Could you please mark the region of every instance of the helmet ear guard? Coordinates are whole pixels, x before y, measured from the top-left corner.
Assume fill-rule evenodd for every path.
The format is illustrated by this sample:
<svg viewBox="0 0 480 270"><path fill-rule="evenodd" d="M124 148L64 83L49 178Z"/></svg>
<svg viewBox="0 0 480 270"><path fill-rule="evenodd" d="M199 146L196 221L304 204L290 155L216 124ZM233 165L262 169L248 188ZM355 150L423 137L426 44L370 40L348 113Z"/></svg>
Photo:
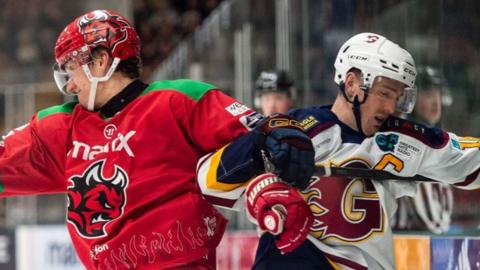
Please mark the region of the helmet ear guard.
<svg viewBox="0 0 480 270"><path fill-rule="evenodd" d="M401 47L380 35L372 33L362 33L354 36L345 42L341 47L337 55L335 62L335 82L342 88L344 85L347 73L353 69L359 70L363 81L362 89L368 93L374 82L377 77L384 77L401 82L405 85L405 90L397 103L397 111L404 113L410 113L413 109L416 99L415 78L417 73L414 61L411 55Z"/></svg>

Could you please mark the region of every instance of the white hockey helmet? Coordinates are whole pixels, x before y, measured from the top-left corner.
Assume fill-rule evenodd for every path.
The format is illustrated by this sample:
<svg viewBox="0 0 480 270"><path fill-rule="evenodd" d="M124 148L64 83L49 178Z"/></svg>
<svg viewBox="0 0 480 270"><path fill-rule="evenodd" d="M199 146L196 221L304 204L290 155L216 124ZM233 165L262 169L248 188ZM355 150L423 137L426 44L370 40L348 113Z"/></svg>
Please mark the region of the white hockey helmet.
<svg viewBox="0 0 480 270"><path fill-rule="evenodd" d="M401 82L406 86L403 95L397 102L397 111L404 113L409 113L413 110L416 99L416 95L415 78L417 73L414 61L410 53L395 43L380 35L372 33L361 33L352 37L341 46L335 61L335 81L339 86L343 87L347 73L354 68L361 71L363 80L363 89L368 92L376 78L380 76L392 79Z"/></svg>

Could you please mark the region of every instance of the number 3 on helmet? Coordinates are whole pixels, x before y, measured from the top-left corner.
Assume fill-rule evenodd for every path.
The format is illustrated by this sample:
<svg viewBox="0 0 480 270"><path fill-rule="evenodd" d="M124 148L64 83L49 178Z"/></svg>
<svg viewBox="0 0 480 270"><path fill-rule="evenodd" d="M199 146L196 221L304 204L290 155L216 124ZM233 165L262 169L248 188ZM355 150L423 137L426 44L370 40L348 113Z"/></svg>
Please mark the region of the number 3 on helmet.
<svg viewBox="0 0 480 270"><path fill-rule="evenodd" d="M403 94L397 102L397 111L404 113L409 113L413 110L416 99L416 95L415 78L417 73L414 61L410 53L381 35L370 33L360 33L347 40L341 47L335 61L335 81L340 87L345 83L346 76L349 71L354 68L361 71L363 79L363 88L366 91L371 88L376 78L380 76L392 79L401 82L405 85L405 90Z"/></svg>

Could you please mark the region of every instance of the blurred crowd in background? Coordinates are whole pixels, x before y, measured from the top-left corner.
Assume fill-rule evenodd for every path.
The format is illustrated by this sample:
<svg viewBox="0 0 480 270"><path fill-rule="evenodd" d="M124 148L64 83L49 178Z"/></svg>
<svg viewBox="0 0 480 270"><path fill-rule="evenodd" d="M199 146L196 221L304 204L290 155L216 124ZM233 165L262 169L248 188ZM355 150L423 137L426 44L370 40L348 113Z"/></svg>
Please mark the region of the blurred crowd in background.
<svg viewBox="0 0 480 270"><path fill-rule="evenodd" d="M221 0L140 0L133 1L134 19L134 23L142 42L143 76L147 79L154 69L170 54L180 41L186 38L193 33L206 17L217 7Z"/></svg>
<svg viewBox="0 0 480 270"><path fill-rule="evenodd" d="M83 5L79 2L55 0L44 1L38 0L20 0L16 1L1 1L0 16L0 84L14 83L51 81L51 70L44 67L53 65L53 50L57 36L61 31L64 25L79 14L79 10L83 10ZM208 15L223 0L138 0L132 1L133 15L132 20L142 40L142 56L144 60L144 77L147 78L160 62L168 56L181 40L187 37L197 28Z"/></svg>
<svg viewBox="0 0 480 270"><path fill-rule="evenodd" d="M53 48L58 35L66 21L70 19L77 11L80 5L72 3L59 0L45 1L35 0L19 0L15 1L1 1L0 16L0 84L43 81L51 80L51 70L44 67L48 64L53 63Z"/></svg>

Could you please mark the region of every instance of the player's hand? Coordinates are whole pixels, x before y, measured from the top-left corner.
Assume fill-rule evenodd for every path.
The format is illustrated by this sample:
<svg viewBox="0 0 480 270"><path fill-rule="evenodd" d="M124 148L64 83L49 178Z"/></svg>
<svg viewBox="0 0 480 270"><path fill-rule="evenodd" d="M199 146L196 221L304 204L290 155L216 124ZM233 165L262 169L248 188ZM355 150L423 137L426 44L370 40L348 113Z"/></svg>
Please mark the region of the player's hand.
<svg viewBox="0 0 480 270"><path fill-rule="evenodd" d="M260 123L254 131L258 134L256 143L258 150L265 153L267 160L273 164L273 171L266 168L266 171L272 171L281 177L285 181L295 185L303 190L307 185L313 173L315 165L314 156L314 149L310 138L306 135L298 122L291 117L286 115L276 114L267 118Z"/></svg>
<svg viewBox="0 0 480 270"><path fill-rule="evenodd" d="M303 243L308 235L313 221L313 215L307 204L301 195L298 190L281 181L281 179L272 173L265 173L254 178L249 184L246 190L246 202L247 214L249 218L253 223L257 224L262 231L267 231L276 236L275 244L282 254L284 254L292 251Z"/></svg>

